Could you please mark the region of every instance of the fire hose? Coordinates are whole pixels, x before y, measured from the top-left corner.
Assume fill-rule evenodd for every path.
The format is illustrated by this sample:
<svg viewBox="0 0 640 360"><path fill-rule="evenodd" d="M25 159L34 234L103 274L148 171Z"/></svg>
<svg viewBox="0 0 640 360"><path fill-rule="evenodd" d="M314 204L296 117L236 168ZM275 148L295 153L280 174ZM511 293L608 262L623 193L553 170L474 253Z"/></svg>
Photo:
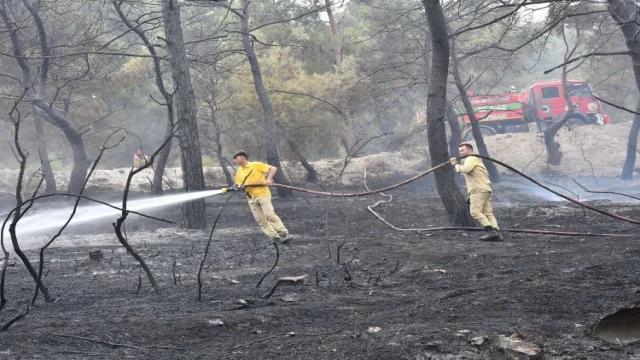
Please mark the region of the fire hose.
<svg viewBox="0 0 640 360"><path fill-rule="evenodd" d="M400 187L406 185L447 166L451 163L447 161L429 169L399 183L375 190L369 190L368 187L366 192L352 193L340 193L317 191L289 185L275 183L271 186L322 196L349 198L380 194ZM487 156L475 154L472 155L495 163L523 177L538 186L554 194L579 206L603 215L622 221L638 225L640 225L640 220L637 220L608 212L584 203L565 195L546 186L520 171L505 163ZM636 235L624 234L600 234L558 231L523 229L501 229L501 231L523 233L542 234L572 236L596 236L619 237L632 237ZM395 227L387 222L371 209L369 209L373 214L395 230L404 231L430 231L453 230L480 231L484 230L480 228L458 227L445 227L418 229L400 229ZM223 191L234 191L241 190L246 187L266 186L263 184L247 184L239 187L223 188ZM458 159L465 158L460 156Z"/></svg>
<svg viewBox="0 0 640 360"><path fill-rule="evenodd" d="M396 184L376 190L359 193L339 193L318 191L282 184L275 183L271 186L289 189L295 191L307 193L321 196L336 197L359 197L377 194L383 192L391 190L408 184L436 171L449 163L450 162L445 162L430 169L416 175L406 180ZM247 184L242 187L250 187L265 186L265 184ZM240 190L242 186L240 187L232 188L227 188L227 191Z"/></svg>

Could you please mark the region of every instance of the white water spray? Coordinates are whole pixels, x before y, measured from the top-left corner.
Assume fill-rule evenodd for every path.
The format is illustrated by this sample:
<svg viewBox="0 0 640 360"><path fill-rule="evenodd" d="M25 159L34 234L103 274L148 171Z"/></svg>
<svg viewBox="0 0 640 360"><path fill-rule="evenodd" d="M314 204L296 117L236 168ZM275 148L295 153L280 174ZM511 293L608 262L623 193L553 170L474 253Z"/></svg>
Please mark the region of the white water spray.
<svg viewBox="0 0 640 360"><path fill-rule="evenodd" d="M44 232L48 230L61 228L67 221L72 212L73 207L63 209L43 212L22 218L19 223L16 230L18 235L32 235ZM164 207L223 193L223 189L189 193L137 200L127 201L127 210L131 211L142 212L146 210ZM120 216L121 211L101 204L78 207L75 215L69 225L72 226L96 221L100 219L109 218L110 223ZM122 206L122 201L109 204L118 207ZM8 235L5 230L5 240Z"/></svg>

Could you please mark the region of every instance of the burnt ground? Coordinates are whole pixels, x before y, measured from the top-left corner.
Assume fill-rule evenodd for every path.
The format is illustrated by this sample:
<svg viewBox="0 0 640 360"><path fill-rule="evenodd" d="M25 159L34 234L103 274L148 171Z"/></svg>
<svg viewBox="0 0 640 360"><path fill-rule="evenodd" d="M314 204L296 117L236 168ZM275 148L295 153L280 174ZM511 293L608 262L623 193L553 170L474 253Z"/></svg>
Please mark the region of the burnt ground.
<svg viewBox="0 0 640 360"><path fill-rule="evenodd" d="M215 232L204 278L203 300L198 302L196 276L209 232L186 230L131 216L127 230L132 243L148 261L162 287L163 297L157 297L136 262L119 246L108 223L71 229L46 254L46 284L59 301L47 304L40 299L25 318L0 334L0 358L93 359L127 358L214 359L500 359L506 357L490 345L495 336L519 334L525 341L542 346L547 359L640 359L640 347L616 345L585 335L584 327L615 307L640 301L640 270L638 238L566 237L507 233L505 243L483 243L476 240L478 234L459 231L435 232L395 232L365 211L380 196L353 200L306 197L310 204L299 196L294 200L273 199L277 211L296 238L290 245L279 246L280 258L276 269L256 288L261 277L275 264L275 248L270 246L249 254L223 259L265 243L243 199L235 198L227 205ZM496 212L502 227L597 232L638 233L638 227L583 210L564 202L538 201L518 193L517 185L498 185ZM377 208L387 220L400 227L447 226L447 221L431 181L424 180L393 192L394 200ZM8 306L0 314L1 322L23 308L21 300L31 296L33 284L19 260L7 272ZM305 285L277 288L272 298L264 299L278 277L308 275ZM601 208L638 219L640 205L595 202ZM208 198L209 217L215 217L227 195ZM181 210L177 207L155 213L178 221ZM131 347L116 347L62 335L73 335ZM101 250L105 255L102 261L90 261L88 251ZM471 338L486 337L484 344L474 345ZM28 254L34 260L38 249L29 249ZM180 349L144 348L159 345ZM336 249L342 243L338 264ZM176 283L172 270L175 259Z"/></svg>

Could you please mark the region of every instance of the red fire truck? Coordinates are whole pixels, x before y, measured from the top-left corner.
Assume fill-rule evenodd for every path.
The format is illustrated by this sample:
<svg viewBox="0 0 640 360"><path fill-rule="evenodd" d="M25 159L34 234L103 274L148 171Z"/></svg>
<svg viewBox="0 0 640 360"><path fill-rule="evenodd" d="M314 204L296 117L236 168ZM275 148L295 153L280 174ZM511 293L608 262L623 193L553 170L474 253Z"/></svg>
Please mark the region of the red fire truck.
<svg viewBox="0 0 640 360"><path fill-rule="evenodd" d="M564 95L561 81L547 81L534 83L523 90L520 94L512 93L498 95L476 96L470 96L470 100L474 109L476 117L479 121L481 132L484 136L516 132L540 132L562 118L568 108ZM597 94L588 82L577 80L569 80L566 87L569 94L569 99L576 105L576 109L567 122L568 126L593 125L602 125L610 123L611 119L608 115L604 114L601 102L597 98ZM463 140L473 140L469 118L460 103L456 111L461 116L464 123L463 134Z"/></svg>

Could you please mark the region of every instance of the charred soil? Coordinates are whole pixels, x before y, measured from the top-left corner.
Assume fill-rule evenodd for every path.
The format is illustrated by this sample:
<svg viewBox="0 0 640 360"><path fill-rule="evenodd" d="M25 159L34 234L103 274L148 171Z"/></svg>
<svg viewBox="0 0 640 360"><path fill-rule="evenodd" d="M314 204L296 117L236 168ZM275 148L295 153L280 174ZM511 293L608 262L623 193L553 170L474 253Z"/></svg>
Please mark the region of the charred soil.
<svg viewBox="0 0 640 360"><path fill-rule="evenodd" d="M245 201L238 196L227 205L215 232L203 275L203 300L198 302L197 276L209 231L194 231L134 217L127 220L127 236L148 262L165 294L158 298L137 263L118 243L108 223L69 230L45 255L45 280L57 302L48 304L39 299L25 318L0 334L0 358L66 358L279 359L500 359L508 356L491 344L498 335L516 335L524 341L540 346L546 359L640 359L640 346L610 344L584 334L585 326L619 306L639 302L640 272L638 238L569 237L507 233L503 243L483 243L475 240L480 233L456 231L428 232L395 232L373 217L365 208L381 198L333 199L299 196L293 200L273 199L276 210L296 237L289 245L279 245L279 263L259 287L255 287L277 258L273 244L242 255L234 256L267 243L255 224ZM518 198L506 185L497 189L496 214L503 227L592 232L639 234L638 227L583 210L564 202L533 202L528 198ZM393 191L394 200L375 209L397 227L448 226L444 210L429 181ZM8 305L0 314L3 321L21 311L33 290L33 283L21 262L15 258L7 274ZM609 211L640 219L639 205L606 203L596 204ZM280 277L308 275L305 283L297 286L279 286L271 297L264 298ZM211 224L228 194L207 199ZM179 223L179 207L155 212ZM99 250L105 255L101 261L90 260L88 252ZM35 263L38 248L26 251Z"/></svg>

